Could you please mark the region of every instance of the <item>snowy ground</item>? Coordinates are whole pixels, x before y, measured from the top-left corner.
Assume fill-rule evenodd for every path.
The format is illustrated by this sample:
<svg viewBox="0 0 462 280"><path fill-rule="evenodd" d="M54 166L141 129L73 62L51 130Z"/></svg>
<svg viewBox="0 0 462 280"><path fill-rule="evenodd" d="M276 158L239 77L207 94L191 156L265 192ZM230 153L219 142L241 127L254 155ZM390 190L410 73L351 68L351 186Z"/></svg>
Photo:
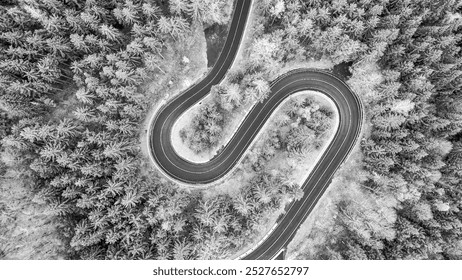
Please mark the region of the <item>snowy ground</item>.
<svg viewBox="0 0 462 280"><path fill-rule="evenodd" d="M200 80L208 71L207 66L206 43L202 25L197 24L191 32L189 37L185 39L182 45L177 49L167 51L171 54L165 57L166 64L164 70L167 74L157 76L153 80L147 87L146 92L154 96L153 101L153 106L149 111L142 126L144 129L141 134L140 139L142 153L149 159L149 154L147 138L147 132L152 118L160 107L173 97L181 93L190 86ZM186 57L189 63L183 62Z"/></svg>
<svg viewBox="0 0 462 280"><path fill-rule="evenodd" d="M174 125L171 137L172 144L176 152L182 157L192 162L201 163L209 161L223 145L227 144L236 130L237 130L240 124L252 107L252 103L237 110L233 115L228 116L227 125L224 127L223 136L218 144L212 149L208 151L204 151L200 153L196 153L187 146L182 140L179 132L184 128L189 125L191 119L199 109L200 105L209 101L212 97L208 94L202 101L193 106L181 115ZM255 23L255 11L253 5L242 40L241 45L236 55L236 57L230 69L231 70L240 67L245 61L244 53L253 40L253 30Z"/></svg>
<svg viewBox="0 0 462 280"><path fill-rule="evenodd" d="M290 177L292 181L298 183L299 185L303 184L317 162L324 152L328 145L332 140L338 127L339 122L338 115L335 105L331 99L320 93L315 91L303 91L293 95L293 96L285 101L288 102L291 98L295 98L299 96L305 96L311 98L322 107L328 107L334 113L333 116L331 129L325 132L329 136L320 149L314 150L301 157L293 158L289 158L280 152L276 155L275 159L271 161L274 164L269 166L270 169L272 165L276 169L282 166L289 166L294 169Z"/></svg>
<svg viewBox="0 0 462 280"><path fill-rule="evenodd" d="M308 176L318 159L322 154L332 139L338 126L338 114L335 106L331 100L320 93L312 91L304 91L295 94L283 102L276 110L262 128L260 132L256 137L251 147L246 154L255 150L264 142L266 136L265 132L275 127L274 121L281 112L284 104L297 97L310 97L322 107L324 106L329 107L334 114L332 121L332 128L328 131L329 137L320 149L313 151L302 158L292 159L287 157L283 152L279 151L274 158L269 161L268 169L272 168L277 169L283 166L293 165L294 170L290 176L291 180L300 184L304 182ZM240 162L231 173L230 171L228 176L218 184L211 187L204 191L204 195L212 197L218 195L226 193L232 196L248 183L255 173L244 169ZM251 239L256 242L249 242L237 252L231 252L230 258L236 258L251 248L271 230L286 204L282 203L281 209L267 216Z"/></svg>
<svg viewBox="0 0 462 280"><path fill-rule="evenodd" d="M345 162L339 169L335 175L325 194L320 199L306 221L301 225L294 238L289 245L286 257L288 259L314 259L317 255L317 251L322 249L323 245L328 242L327 237L334 236L337 229L336 222L338 211L336 206L339 201L354 192L360 188L359 184L362 165L362 153L358 143ZM382 82L382 76L378 67L374 64L365 64L353 70L353 76L347 82L356 93L363 101L367 112L368 102L378 95L374 87ZM357 138L368 137L370 132L369 121L365 120L363 124L361 135ZM366 197L357 199L365 199Z"/></svg>

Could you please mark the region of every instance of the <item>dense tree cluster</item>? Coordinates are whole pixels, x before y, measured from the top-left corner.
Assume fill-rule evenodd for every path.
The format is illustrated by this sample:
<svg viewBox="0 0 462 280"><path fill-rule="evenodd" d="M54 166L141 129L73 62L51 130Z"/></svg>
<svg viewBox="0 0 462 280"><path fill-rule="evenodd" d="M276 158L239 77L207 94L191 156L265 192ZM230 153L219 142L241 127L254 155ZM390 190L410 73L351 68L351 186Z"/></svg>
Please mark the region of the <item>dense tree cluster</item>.
<svg viewBox="0 0 462 280"><path fill-rule="evenodd" d="M222 136L224 119L223 121L223 114L220 112L221 108L218 103L207 103L200 107L200 112L194 116L191 123L187 127L182 129L180 133L182 140L187 142L189 147L195 152L198 153L209 150L211 148L217 145Z"/></svg>
<svg viewBox="0 0 462 280"><path fill-rule="evenodd" d="M360 69L369 63L377 63L381 69L383 80L375 90L376 94L367 103L368 119L372 124L372 132L361 143L366 171L363 187L379 200L391 195L399 202L395 207L397 217L392 224L393 231L387 235L390 225L374 226L366 220L375 215L351 215L358 207L349 202L338 206L341 214L338 219L344 230L333 244L328 245L321 258L361 258L386 259L405 258L460 258L462 230L460 178L460 159L460 136L462 124L460 87L462 82L460 41L461 35L460 3L456 1L390 1L386 0L360 1L339 0L327 1L296 1L268 0L262 2L261 7L268 19L261 27L267 35L267 42L261 50L270 49L271 44L281 41L288 56L301 52L292 50L303 49L306 55L317 58L324 57L336 62L352 62L353 75L360 75Z"/></svg>
<svg viewBox="0 0 462 280"><path fill-rule="evenodd" d="M267 73L252 68L245 64L244 69L238 68L231 70L226 81L218 85L213 86L210 93L211 98L206 101L194 115L190 123L180 132L182 138L193 151L197 153L210 150L216 147L222 139L224 127L230 123L234 113L241 109L251 106L257 102L261 102L268 96L270 89Z"/></svg>
<svg viewBox="0 0 462 280"><path fill-rule="evenodd" d="M328 131L331 127L332 122L331 118L334 114L329 109L322 107L316 102L309 98L298 97L288 104L284 115L282 115L278 121L279 125L276 136L280 139L280 143L276 143L277 146L280 146L288 152L289 156L298 155L304 155L320 147L324 142Z"/></svg>
<svg viewBox="0 0 462 280"><path fill-rule="evenodd" d="M33 183L34 200L47 206L46 212L60 217L62 233L68 240L70 257L81 258L131 259L152 258L163 259L222 258L242 247L268 214L282 208L288 200L301 197L300 187L287 179L288 170L267 171L264 160L271 158L277 148L291 156L304 153L317 146L328 126L330 114L309 100L295 101L277 121L282 129L270 131L262 149L247 158L255 173L236 195L204 196L200 193L189 194L143 168L138 142L141 124L150 103L141 86L155 75L165 74L162 65L166 48L182 40L194 19L210 24L226 22L228 1L182 0L161 1L151 0L56 1L40 0L9 0L0 7L0 101L1 175L15 173ZM196 150L209 149L216 144L226 122L226 114L265 99L268 93L270 77L287 62L326 58L336 63L351 62L354 77L367 64L378 64L383 79L365 104L372 129L361 142L365 168L360 186L371 195L364 201L345 200L339 204L337 221L340 229L318 258L397 259L406 258L456 259L462 256L461 177L462 157L461 76L461 33L460 6L457 1L334 0L330 1L262 0L256 4L262 16L256 20L255 38L247 53L248 60L238 69L231 72L225 83L214 88L212 100L202 108L203 113L193 119L195 125L183 134ZM2 212L12 204L2 203L6 198L2 194L0 204ZM377 201L390 206L384 209L374 209ZM2 214L2 222L15 220ZM5 248L0 248L0 257L5 254Z"/></svg>
<svg viewBox="0 0 462 280"><path fill-rule="evenodd" d="M297 185L284 181L281 175L262 173L250 180L240 196L221 195L211 198L202 197L200 193L192 195L167 182L154 173L145 171L138 141L142 123L150 100L141 87L155 74L164 75L162 67L165 49L181 40L188 33L190 22L194 20L212 21L210 9L222 9L223 1L187 1L185 10L175 10L174 4L182 5L182 1L171 1L166 7L162 1L88 1L64 2L50 1L12 1L0 8L1 79L0 90L2 136L2 175L8 167L32 184L33 199L46 207L45 213L59 217L61 233L68 244L68 257L91 259L164 259L221 258L240 248L258 226L262 218L282 206L287 199L296 198L300 190ZM252 87L268 88L258 83ZM7 204L0 203L1 210Z"/></svg>
<svg viewBox="0 0 462 280"><path fill-rule="evenodd" d="M323 145L332 131L333 115L329 108L319 105L321 104L311 98L302 95L294 97L281 108L281 111L275 113L274 119L266 130L264 136L261 136L263 143L257 146L251 154L243 163L247 165L255 172L261 172L267 169L268 164L278 153L280 157L287 158L293 158L299 165L303 165L306 160L307 156L311 155ZM284 173L288 180L294 171L293 167L284 167L280 166L280 172Z"/></svg>
<svg viewBox="0 0 462 280"><path fill-rule="evenodd" d="M206 24L225 24L229 20L232 3L231 1L221 0L170 0L168 4L169 8L169 11L173 14L185 17L189 17L196 21L200 21Z"/></svg>
<svg viewBox="0 0 462 280"><path fill-rule="evenodd" d="M157 61L162 59L161 53L165 41L177 38L187 31L189 25L187 19L164 14L154 1L86 1L63 3L55 1L18 1L0 8L2 21L1 32L1 56L2 60L1 103L12 124L11 132L1 140L5 155L15 161L16 165L25 167L24 175L34 177L37 196L46 201L50 212L76 223L75 233L71 227L69 234L72 239L71 246L77 250L87 251L104 240L111 240L111 244L120 239L108 233L115 232L129 238L132 225L126 225L127 233L114 229L121 228L137 216L128 213L142 200L146 180L139 177L138 126L143 119L148 100L139 92L138 87L152 71L159 71ZM63 99L71 99L75 97L74 102L65 115L53 116L54 110ZM115 218L111 220L111 212Z"/></svg>

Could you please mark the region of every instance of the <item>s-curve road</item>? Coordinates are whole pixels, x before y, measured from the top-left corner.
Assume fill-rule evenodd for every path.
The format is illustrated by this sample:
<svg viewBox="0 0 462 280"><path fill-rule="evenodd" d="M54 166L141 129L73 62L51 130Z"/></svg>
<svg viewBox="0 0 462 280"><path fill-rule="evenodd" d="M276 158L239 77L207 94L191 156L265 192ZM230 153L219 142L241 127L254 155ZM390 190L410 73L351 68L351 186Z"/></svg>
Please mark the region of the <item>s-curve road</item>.
<svg viewBox="0 0 462 280"><path fill-rule="evenodd" d="M251 0L236 0L235 8L227 39L216 63L205 78L161 107L153 119L148 132L150 153L155 164L168 176L177 181L189 184L205 184L213 182L223 177L240 161L261 128L281 102L293 93L305 90L312 90L320 92L331 98L336 105L339 113L339 126L333 139L303 185L304 194L303 198L290 204L285 214L281 217L271 234L252 250L242 257L246 259L272 259L291 241L300 225L310 213L330 183L332 176L348 155L357 140L362 125L362 106L359 99L344 82L329 72L313 69L298 69L285 74L272 82L269 97L262 103L256 104L246 117L232 138L219 154L209 161L204 163L195 163L185 160L176 153L171 142L171 133L173 125L180 115L208 94L212 86L218 84L223 78L232 64L238 50L245 28L251 5Z"/></svg>

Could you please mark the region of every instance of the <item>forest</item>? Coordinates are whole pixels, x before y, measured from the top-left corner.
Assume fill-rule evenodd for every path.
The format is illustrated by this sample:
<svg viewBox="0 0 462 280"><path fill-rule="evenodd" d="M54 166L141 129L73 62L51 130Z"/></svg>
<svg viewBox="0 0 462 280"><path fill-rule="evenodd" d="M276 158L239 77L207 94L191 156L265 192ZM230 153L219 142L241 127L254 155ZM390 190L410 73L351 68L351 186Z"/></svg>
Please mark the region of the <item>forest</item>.
<svg viewBox="0 0 462 280"><path fill-rule="evenodd" d="M261 27L275 42L281 39L288 56L292 49L304 49L307 55L314 58L327 57L335 63L348 62L359 94L363 94L370 131L362 134L361 149L363 160L359 183L362 190L374 201L387 201L381 209L368 209L364 203L346 199L337 203L336 233L311 257L325 259L459 259L462 255L461 231L462 227L460 210L461 204L460 173L461 124L460 94L461 78L461 4L457 1L344 1L262 1L267 20ZM366 76L371 64L375 65L382 78L368 93L363 88L368 88Z"/></svg>
<svg viewBox="0 0 462 280"><path fill-rule="evenodd" d="M237 195L221 194L210 196L186 190L165 179L142 155L139 140L148 110L158 101L163 92L146 90L146 84L169 74L164 70L170 58L165 55L190 36L193 24L227 24L230 1L220 0L86 0L5 0L0 7L0 175L0 258L18 258L16 242L43 239L26 258L105 259L207 259L228 258L249 244L269 213L281 210L289 200L300 198L300 188L280 170L271 173L265 166L272 157L262 147L242 163L254 172ZM202 108L182 136L192 150L209 149L218 143L224 126L240 106L249 106L266 98L270 82L282 67L321 59L349 66L351 77L348 81L365 103L367 128L360 142L362 160L357 183L363 195L374 201L386 201L379 210L346 198L337 203L336 231L329 232L328 241L309 257L319 259L460 259L462 255L462 180L462 113L461 4L455 0L328 0L255 0L252 27L252 42L245 50L246 63L228 74L226 81L212 90L213 99ZM285 118L263 143L290 156L314 148L305 146L307 141L318 140L331 113L310 100L300 99L286 114ZM24 222L19 213L29 212L42 226L41 236L27 236L20 240L9 237L18 230L12 226ZM367 85L368 70L373 68L380 79L373 85Z"/></svg>

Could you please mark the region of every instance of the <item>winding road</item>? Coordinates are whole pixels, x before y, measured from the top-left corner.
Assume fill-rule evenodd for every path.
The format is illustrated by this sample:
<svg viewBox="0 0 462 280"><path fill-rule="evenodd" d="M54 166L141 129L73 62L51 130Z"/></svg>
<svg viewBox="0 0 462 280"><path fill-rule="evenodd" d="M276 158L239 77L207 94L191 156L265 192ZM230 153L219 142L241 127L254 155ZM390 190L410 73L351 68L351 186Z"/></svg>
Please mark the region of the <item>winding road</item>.
<svg viewBox="0 0 462 280"><path fill-rule="evenodd" d="M160 108L150 124L148 135L149 139L149 149L153 162L168 176L177 181L189 184L204 185L215 181L226 175L242 158L261 128L281 102L286 98L296 92L307 90L313 90L323 93L333 101L337 108L339 115L339 126L333 139L302 186L304 193L303 198L287 206L287 211L281 216L271 232L266 238L258 243L251 251L240 257L244 259L273 259L293 238L297 230L312 210L328 186L334 174L353 148L360 133L363 115L362 105L359 99L343 81L327 71L312 69L297 69L283 75L272 82L270 95L263 103L259 103L253 107L231 139L221 152L208 162L202 163L194 163L186 160L177 154L171 143L171 134L173 125L182 113L205 97L209 92L212 86L221 82L232 64L238 51L246 26L247 19L250 12L251 0L236 0L235 8L229 30L228 36L218 60L205 78L176 97Z"/></svg>

